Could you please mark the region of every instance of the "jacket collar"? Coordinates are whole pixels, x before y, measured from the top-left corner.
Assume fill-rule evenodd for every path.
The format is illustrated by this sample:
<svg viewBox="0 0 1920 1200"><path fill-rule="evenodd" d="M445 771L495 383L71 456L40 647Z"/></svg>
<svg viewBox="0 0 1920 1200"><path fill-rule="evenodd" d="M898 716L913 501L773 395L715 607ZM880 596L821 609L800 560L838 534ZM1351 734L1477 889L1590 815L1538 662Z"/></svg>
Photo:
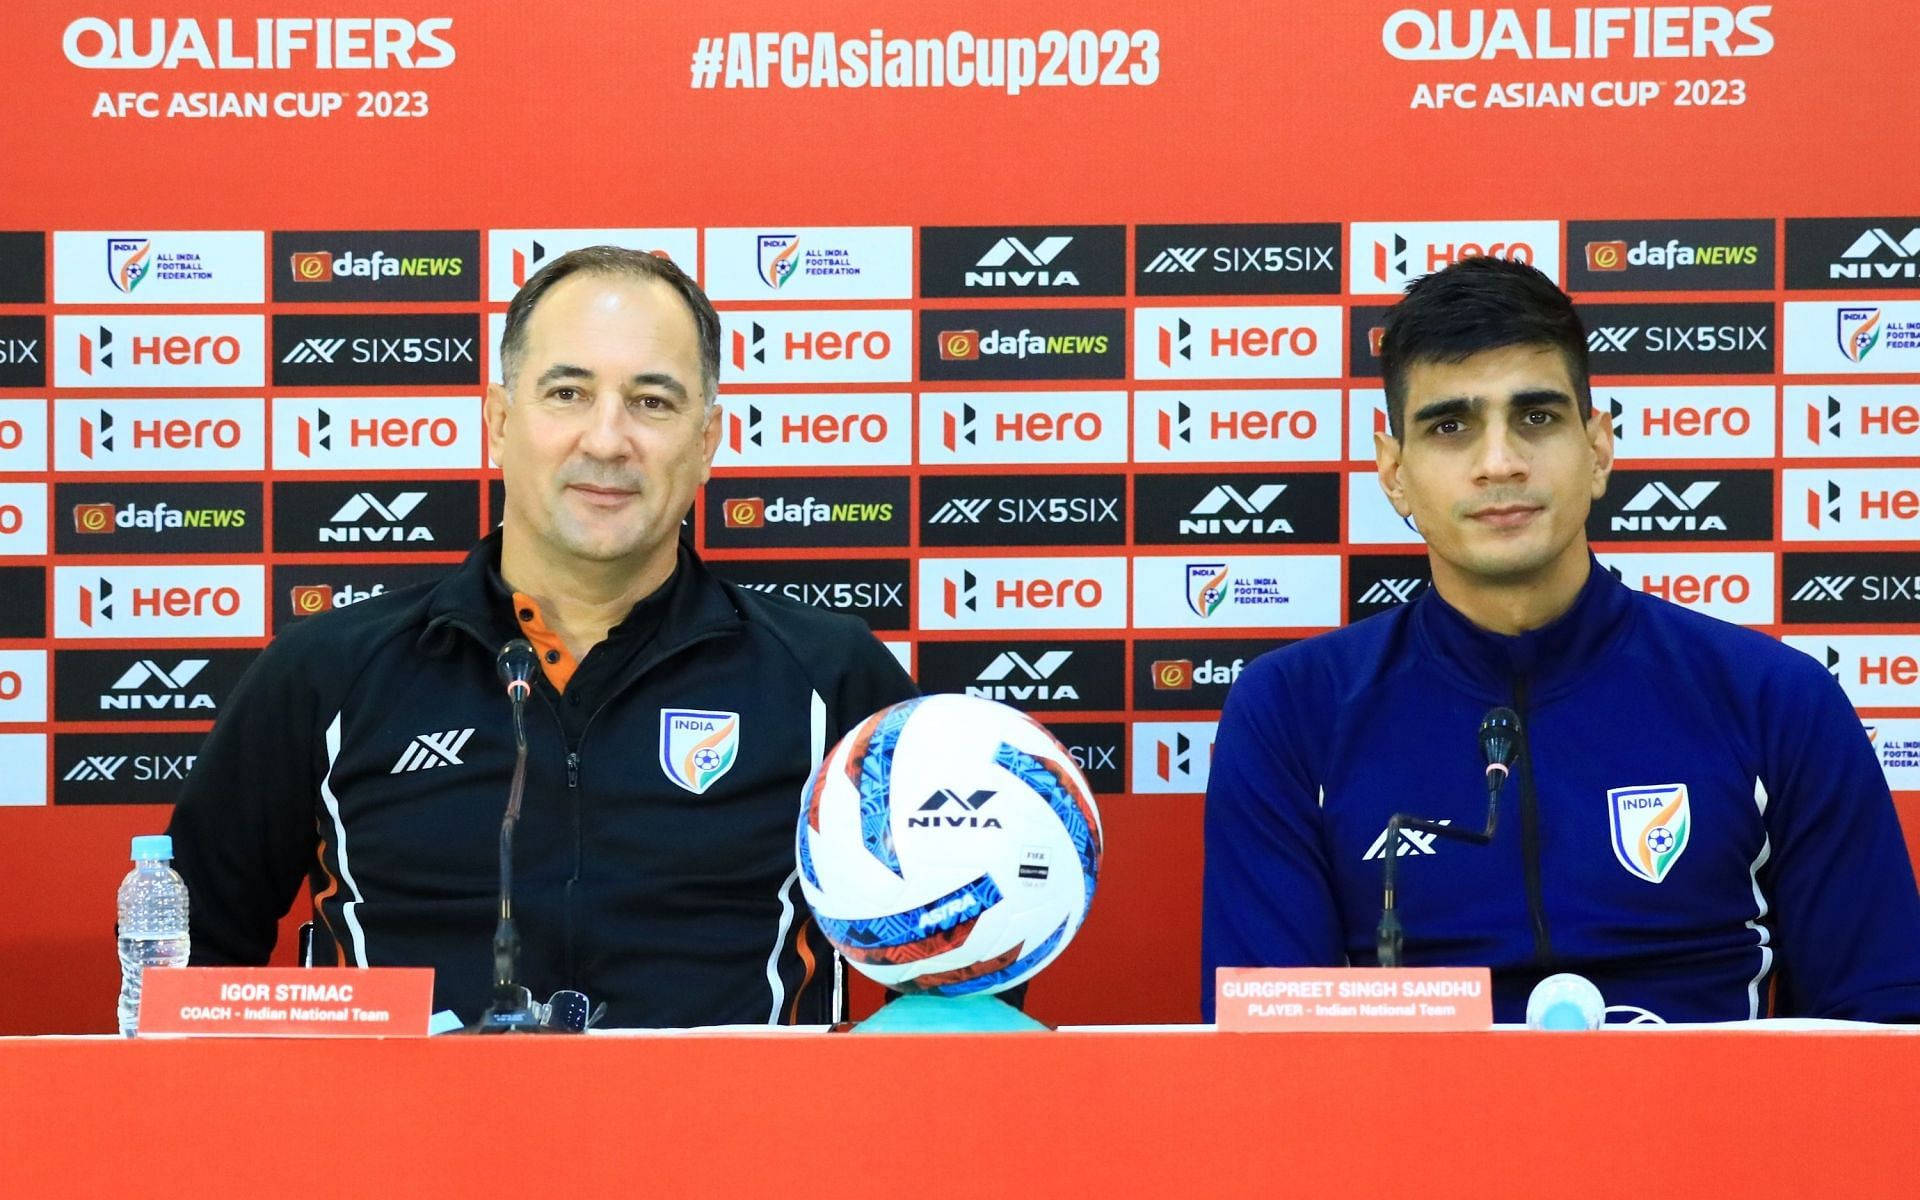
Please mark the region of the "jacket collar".
<svg viewBox="0 0 1920 1200"><path fill-rule="evenodd" d="M1497 699L1511 701L1522 686L1529 697L1545 700L1577 684L1627 626L1633 613L1631 590L1590 556L1590 574L1571 607L1548 625L1513 636L1494 633L1472 623L1430 587L1412 605L1411 621L1422 649L1444 670L1475 689Z"/></svg>

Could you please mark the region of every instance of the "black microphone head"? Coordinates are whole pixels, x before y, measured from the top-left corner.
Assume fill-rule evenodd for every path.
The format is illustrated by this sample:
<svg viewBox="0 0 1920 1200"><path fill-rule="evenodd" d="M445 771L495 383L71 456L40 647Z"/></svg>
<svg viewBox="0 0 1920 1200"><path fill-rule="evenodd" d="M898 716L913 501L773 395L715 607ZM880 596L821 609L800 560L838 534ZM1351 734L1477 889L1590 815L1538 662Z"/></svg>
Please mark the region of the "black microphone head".
<svg viewBox="0 0 1920 1200"><path fill-rule="evenodd" d="M536 655L532 645L526 638L514 638L503 646L496 659L496 668L499 679L511 697L524 698L531 690L530 679L538 668Z"/></svg>
<svg viewBox="0 0 1920 1200"><path fill-rule="evenodd" d="M1483 758L1489 770L1497 768L1504 772L1512 763L1516 754L1521 727L1518 714L1508 707L1497 707L1486 713L1479 727L1478 736Z"/></svg>

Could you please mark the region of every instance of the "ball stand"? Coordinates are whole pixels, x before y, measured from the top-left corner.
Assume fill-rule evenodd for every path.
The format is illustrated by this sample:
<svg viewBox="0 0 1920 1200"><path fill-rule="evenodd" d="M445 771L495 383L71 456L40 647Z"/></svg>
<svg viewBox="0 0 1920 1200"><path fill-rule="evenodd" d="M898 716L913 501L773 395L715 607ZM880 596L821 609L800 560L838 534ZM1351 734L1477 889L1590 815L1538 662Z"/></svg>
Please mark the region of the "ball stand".
<svg viewBox="0 0 1920 1200"><path fill-rule="evenodd" d="M927 994L911 994L896 997L867 1018L853 1026L852 1033L954 1033L1051 1031L1049 1027L992 995L946 996Z"/></svg>

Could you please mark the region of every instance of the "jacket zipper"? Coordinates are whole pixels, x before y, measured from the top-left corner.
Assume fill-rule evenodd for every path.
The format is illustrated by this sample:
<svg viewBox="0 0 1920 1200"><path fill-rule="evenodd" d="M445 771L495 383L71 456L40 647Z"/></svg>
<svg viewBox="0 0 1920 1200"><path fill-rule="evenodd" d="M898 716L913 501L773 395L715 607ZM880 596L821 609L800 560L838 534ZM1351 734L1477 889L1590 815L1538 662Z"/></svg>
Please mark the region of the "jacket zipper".
<svg viewBox="0 0 1920 1200"><path fill-rule="evenodd" d="M1539 803L1532 766L1527 701L1527 679L1522 675L1514 680L1514 706L1520 718L1520 810L1525 880L1536 962L1544 969L1551 963L1553 954L1544 907L1541 863Z"/></svg>

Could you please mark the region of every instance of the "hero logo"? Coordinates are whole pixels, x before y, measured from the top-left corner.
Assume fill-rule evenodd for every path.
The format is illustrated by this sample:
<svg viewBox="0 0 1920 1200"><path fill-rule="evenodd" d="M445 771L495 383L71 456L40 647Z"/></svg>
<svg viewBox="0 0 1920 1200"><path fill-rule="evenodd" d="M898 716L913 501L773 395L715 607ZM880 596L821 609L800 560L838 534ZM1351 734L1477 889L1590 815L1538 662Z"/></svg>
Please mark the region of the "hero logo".
<svg viewBox="0 0 1920 1200"><path fill-rule="evenodd" d="M1396 59L1408 61L1492 60L1504 55L1519 59L1586 59L1610 57L1616 48L1636 58L1739 57L1768 55L1774 47L1774 36L1761 22L1772 14L1773 5L1752 5L1733 10L1721 6L1619 7L1579 7L1570 12L1539 8L1532 12L1531 28L1520 10L1510 8L1424 11L1413 8L1399 9L1387 17L1381 33L1383 48Z"/></svg>
<svg viewBox="0 0 1920 1200"><path fill-rule="evenodd" d="M1286 484L1266 484L1256 487L1250 495L1242 494L1235 486L1222 484L1211 489L1178 524L1180 533L1189 535L1267 533L1293 533L1293 527L1285 518L1263 516L1286 489ZM1222 517L1217 515L1231 510L1241 515Z"/></svg>
<svg viewBox="0 0 1920 1200"><path fill-rule="evenodd" d="M425 447L452 448L459 440L459 425L453 418L443 416L406 418L369 416L348 421L345 449L404 449ZM303 457L318 457L334 448L333 418L327 410L316 408L312 416L300 415L295 422L297 452Z"/></svg>
<svg viewBox="0 0 1920 1200"><path fill-rule="evenodd" d="M190 64L206 70L371 69L441 69L455 62L455 48L440 35L450 32L454 19L443 16L415 21L384 17L217 19L210 34L196 19L152 17L143 27L135 18L122 17L111 23L95 16L72 20L62 35L62 50L70 64L87 69L175 69Z"/></svg>
<svg viewBox="0 0 1920 1200"><path fill-rule="evenodd" d="M890 426L885 414L876 412L839 413L784 414L780 419L775 444L780 446L803 445L876 445L887 441ZM765 447L767 443L767 413L749 402L745 418L730 412L727 418L727 439L729 448L736 454L746 453L749 447Z"/></svg>
<svg viewBox="0 0 1920 1200"><path fill-rule="evenodd" d="M1610 397L1607 403L1615 437L1623 440L1636 437L1671 439L1742 438L1756 431L1754 410L1747 405L1734 403L1700 405L1679 398L1686 393L1683 389L1647 389L1648 400L1639 407L1637 423L1627 418L1628 408L1618 397ZM1669 394L1675 397L1671 402L1665 396Z"/></svg>
<svg viewBox="0 0 1920 1200"><path fill-rule="evenodd" d="M1716 515L1698 515L1699 506L1721 485L1716 481L1696 481L1677 494L1666 482L1654 481L1645 485L1623 507L1623 513L1612 516L1610 527L1614 532L1726 531L1725 522ZM1674 511L1670 513L1656 512L1664 504Z"/></svg>
<svg viewBox="0 0 1920 1200"><path fill-rule="evenodd" d="M1857 428L1851 431L1864 438L1875 437L1887 439L1920 435L1920 407L1912 404L1861 403L1856 409L1858 415ZM1844 440L1842 414L1845 407L1837 397L1830 393L1824 395L1824 402L1809 398L1805 407L1807 441L1817 447L1827 439Z"/></svg>
<svg viewBox="0 0 1920 1200"><path fill-rule="evenodd" d="M1841 255L1842 261L1829 264L1829 278L1837 280L1855 280L1869 282L1886 279L1920 279L1920 227L1914 227L1897 241L1886 229L1872 228L1862 233ZM1894 261L1874 261L1883 257Z"/></svg>
<svg viewBox="0 0 1920 1200"><path fill-rule="evenodd" d="M1920 519L1920 490L1909 486L1875 486L1862 482L1854 489L1858 499L1857 505L1847 506L1842 503L1846 492L1839 483L1830 478L1811 483L1804 492L1806 525L1817 532L1829 527L1839 527L1850 518L1865 523L1880 522L1908 523ZM1905 471L1859 473L1857 479L1873 478L1891 480L1907 478ZM1853 509L1850 517L1845 514L1848 507ZM1869 531L1863 528L1857 531L1865 535Z"/></svg>
<svg viewBox="0 0 1920 1200"><path fill-rule="evenodd" d="M463 337L359 337L354 339L310 337L297 342L282 358L282 364L335 363L343 347L349 351L346 361L359 364L380 363L446 363L475 362L476 339Z"/></svg>
<svg viewBox="0 0 1920 1200"><path fill-rule="evenodd" d="M1104 423L1101 414L1095 411L1068 411L1051 413L1043 411L1025 410L994 413L991 444L1068 442L1075 443L1096 443L1103 437ZM972 405L962 403L958 414L950 410L941 413L941 443L949 452L960 452L962 445L978 446L978 412Z"/></svg>
<svg viewBox="0 0 1920 1200"><path fill-rule="evenodd" d="M1552 279L1558 279L1559 226L1555 221L1472 221L1464 222L1355 222L1350 229L1354 251L1348 272L1351 292L1382 295L1401 291L1415 279L1470 257L1484 256L1531 264Z"/></svg>
<svg viewBox="0 0 1920 1200"><path fill-rule="evenodd" d="M156 419L130 421L131 450L236 449L241 443L245 434L242 425L232 418ZM116 439L114 413L102 408L92 417L81 417L79 424L79 450L82 458L106 457L114 452Z"/></svg>
<svg viewBox="0 0 1920 1200"><path fill-rule="evenodd" d="M1020 654L1010 651L999 653L977 677L977 682L966 687L966 694L1000 701L1079 700L1079 692L1070 684L1051 685L1047 682L1071 657L1073 652L1068 650L1048 650L1031 662ZM1024 682L1005 682L1016 677Z"/></svg>
<svg viewBox="0 0 1920 1200"><path fill-rule="evenodd" d="M125 614L133 619L156 618L236 617L245 606L239 589L231 586L171 587L130 587ZM114 622L119 601L111 581L100 577L92 587L82 585L78 590L80 623L91 630Z"/></svg>
<svg viewBox="0 0 1920 1200"><path fill-rule="evenodd" d="M1416 276L1440 270L1461 259L1484 256L1531 264L1535 258L1533 247L1525 242L1493 242L1483 246L1472 241L1431 243L1424 245L1424 259L1416 259L1412 254L1413 246L1404 234L1392 233L1386 240L1372 242L1372 276L1378 282L1384 284L1404 283ZM1416 262L1423 269L1415 270Z"/></svg>
<svg viewBox="0 0 1920 1200"><path fill-rule="evenodd" d="M1207 414L1206 438L1211 443L1250 441L1309 441L1319 432L1319 418L1311 409L1276 409L1263 411L1221 408ZM1156 440L1161 449L1169 451L1194 444L1193 409L1186 401L1177 401L1171 409L1161 407L1156 414Z"/></svg>
<svg viewBox="0 0 1920 1200"><path fill-rule="evenodd" d="M1823 639L1789 637L1782 640L1825 664L1830 674L1843 685L1856 705L1904 705L1911 701L1911 688L1920 683L1920 653L1895 651L1915 644L1915 639L1866 637ZM1835 640L1844 644L1845 653L1834 645Z"/></svg>
<svg viewBox="0 0 1920 1200"><path fill-rule="evenodd" d="M1767 328L1755 326L1700 326L1597 327L1589 331L1587 341L1589 351L1595 353L1625 352L1634 349L1636 340L1640 343L1638 348L1650 353L1747 351L1768 349Z"/></svg>
<svg viewBox="0 0 1920 1200"><path fill-rule="evenodd" d="M1603 556L1602 562L1618 579L1648 594L1734 623L1765 624L1774 620L1774 555L1756 552L1703 555L1628 554Z"/></svg>
<svg viewBox="0 0 1920 1200"><path fill-rule="evenodd" d="M975 269L966 273L964 283L969 287L1078 286L1080 281L1072 270L1045 270L1073 241L1072 236L1048 236L1031 248L1018 238L1007 236L999 239L978 261Z"/></svg>
<svg viewBox="0 0 1920 1200"><path fill-rule="evenodd" d="M1242 357L1256 358L1289 356L1303 358L1312 356L1319 349L1319 333L1311 327L1240 328L1228 326L1209 330L1208 357L1216 359ZM1187 320L1176 318L1173 324L1160 326L1157 331L1157 357L1161 366L1171 369L1180 361L1192 362L1193 356L1193 327Z"/></svg>
<svg viewBox="0 0 1920 1200"><path fill-rule="evenodd" d="M359 492L352 496L329 518L332 526L319 529L319 542L431 542L435 540L430 528L424 525L408 526L401 523L427 497L425 492L400 492L385 502L371 492Z"/></svg>
<svg viewBox="0 0 1920 1200"><path fill-rule="evenodd" d="M151 659L136 662L111 685L111 692L98 696L101 711L178 710L212 710L217 707L210 693L189 693L186 689L207 665L209 660L185 659L168 669Z"/></svg>
<svg viewBox="0 0 1920 1200"><path fill-rule="evenodd" d="M1068 577L1010 578L995 579L989 599L991 608L1001 611L1027 609L1047 611L1077 610L1090 611L1099 609L1105 601L1105 589L1101 579ZM971 571L961 570L958 579L949 576L942 580L942 610L949 619L959 620L963 613L978 612L982 598L981 580Z"/></svg>
<svg viewBox="0 0 1920 1200"><path fill-rule="evenodd" d="M918 809L920 815L908 816L907 827L958 828L1001 828L1001 823L995 818L975 815L998 793L989 789L980 789L963 796L951 789L943 788L934 792ZM950 804L960 811L939 812Z"/></svg>
<svg viewBox="0 0 1920 1200"><path fill-rule="evenodd" d="M81 373L90 376L115 369L117 355L126 353L132 366L236 365L243 356L240 339L230 334L189 336L181 335L133 337L125 350L116 346L116 333L102 324L91 334L82 332L78 337L78 366Z"/></svg>
<svg viewBox="0 0 1920 1200"><path fill-rule="evenodd" d="M756 321L747 321L746 328L732 330L730 341L732 363L736 370L752 375L755 364L766 366L772 352L774 365L791 364L885 363L893 357L893 335L886 329L845 328L841 329L789 329L772 338L766 326ZM850 320L861 314L848 314Z"/></svg>

